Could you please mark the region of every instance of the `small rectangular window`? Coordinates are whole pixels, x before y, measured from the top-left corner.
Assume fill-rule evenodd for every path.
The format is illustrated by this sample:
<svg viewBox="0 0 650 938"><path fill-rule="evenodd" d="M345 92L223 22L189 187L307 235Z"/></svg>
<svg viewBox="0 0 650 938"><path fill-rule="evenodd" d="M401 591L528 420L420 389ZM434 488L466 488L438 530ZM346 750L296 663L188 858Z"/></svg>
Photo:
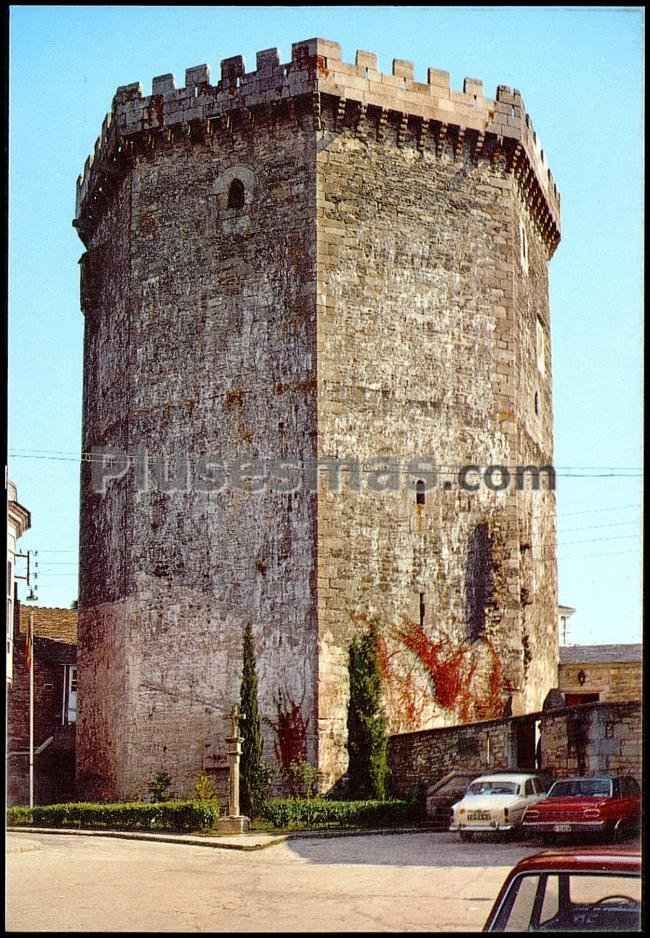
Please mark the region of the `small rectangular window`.
<svg viewBox="0 0 650 938"><path fill-rule="evenodd" d="M77 710L77 666L73 665L64 665L63 696L63 703L62 724L68 724L76 722Z"/></svg>
<svg viewBox="0 0 650 938"><path fill-rule="evenodd" d="M546 368L546 342L544 326L540 318L537 316L536 325L536 348L537 366L540 374L544 375Z"/></svg>
<svg viewBox="0 0 650 938"><path fill-rule="evenodd" d="M520 236L520 262L523 273L528 273L528 244L526 231L523 222L520 222L519 228Z"/></svg>

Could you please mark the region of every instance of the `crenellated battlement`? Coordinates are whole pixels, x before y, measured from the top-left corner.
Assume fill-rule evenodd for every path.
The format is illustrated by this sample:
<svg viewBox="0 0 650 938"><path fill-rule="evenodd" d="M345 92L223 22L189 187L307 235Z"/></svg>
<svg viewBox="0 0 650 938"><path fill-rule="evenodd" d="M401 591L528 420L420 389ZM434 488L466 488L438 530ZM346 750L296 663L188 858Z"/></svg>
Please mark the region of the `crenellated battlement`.
<svg viewBox="0 0 650 938"><path fill-rule="evenodd" d="M119 175L136 143L151 147L159 137L169 142L179 138L204 139L217 126L235 117L250 127L256 113L296 99L306 101L316 129L320 130L320 100L323 95L338 99L337 110L343 116L349 103L355 108L359 121L372 114L379 128L389 116L419 124L418 138L430 128L437 146L450 135L455 146L464 141L466 132L472 137L475 157L492 158L496 152L505 154L507 170L513 173L552 254L560 238L560 195L519 91L500 84L493 99L485 96L482 80L465 77L462 92L450 88L449 72L428 68L426 83L415 81L413 62L394 58L390 74L380 72L376 53L358 50L353 65L342 61L339 43L317 38L292 44L291 61L283 65L276 47L256 53L256 69L247 73L243 56L234 56L221 60L219 79L212 83L209 65L186 68L184 85L177 89L174 74L153 77L151 95L144 95L140 82L118 87L111 110L102 123L101 133L77 183L75 224L82 234L83 219L92 218L92 205L107 190L110 178Z"/></svg>

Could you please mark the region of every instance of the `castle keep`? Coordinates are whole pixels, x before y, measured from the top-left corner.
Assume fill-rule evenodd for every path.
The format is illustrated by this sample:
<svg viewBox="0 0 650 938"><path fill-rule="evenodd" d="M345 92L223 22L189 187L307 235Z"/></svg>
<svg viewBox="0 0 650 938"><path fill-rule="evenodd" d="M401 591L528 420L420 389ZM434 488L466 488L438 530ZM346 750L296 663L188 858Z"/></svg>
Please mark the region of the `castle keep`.
<svg viewBox="0 0 650 938"><path fill-rule="evenodd" d="M548 263L559 241L560 198L519 92L500 85L493 100L478 80L465 79L463 92L450 89L448 73L429 68L427 83L415 82L412 63L394 59L391 75L379 72L376 55L358 51L355 65L342 62L338 43L313 39L294 44L288 65L271 49L258 53L256 71L246 72L241 56L225 59L213 84L207 65L188 69L181 89L170 74L154 78L151 96L137 84L120 87L78 184L75 225L87 251L81 258L81 305L85 316L83 451L131 454L213 456L218 462L338 460L343 466L338 492L326 472L315 487L303 483L288 491L252 478L210 490L193 480L144 486L136 471L117 472L97 491L97 456L82 462L79 639L78 777L82 795L125 798L142 795L155 772L168 770L178 793L190 792L198 773L218 751L227 712L239 694L243 627L250 620L255 634L266 756L281 763L302 757L318 764L325 789L346 771L347 654L353 634L377 626L388 716L392 733L537 711L557 678L555 502L550 484L515 486L515 467L553 462ZM475 490L459 485L458 468L510 466L512 483L500 489L497 474L467 476ZM429 459L438 475L410 466L396 487L394 465Z"/></svg>

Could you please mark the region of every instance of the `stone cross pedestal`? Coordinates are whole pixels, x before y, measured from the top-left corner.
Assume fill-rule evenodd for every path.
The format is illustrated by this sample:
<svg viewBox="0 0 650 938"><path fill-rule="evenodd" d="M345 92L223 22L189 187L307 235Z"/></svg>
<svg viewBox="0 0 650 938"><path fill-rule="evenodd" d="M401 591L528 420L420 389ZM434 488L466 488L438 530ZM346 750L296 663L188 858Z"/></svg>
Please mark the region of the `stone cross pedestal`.
<svg viewBox="0 0 650 938"><path fill-rule="evenodd" d="M242 833L248 831L250 822L248 817L240 815L239 798L239 765L241 753L241 745L242 739L239 734L239 722L241 717L238 705L234 705L230 713L231 727L231 735L227 737L229 764L229 800L228 815L218 820L217 831L225 833Z"/></svg>

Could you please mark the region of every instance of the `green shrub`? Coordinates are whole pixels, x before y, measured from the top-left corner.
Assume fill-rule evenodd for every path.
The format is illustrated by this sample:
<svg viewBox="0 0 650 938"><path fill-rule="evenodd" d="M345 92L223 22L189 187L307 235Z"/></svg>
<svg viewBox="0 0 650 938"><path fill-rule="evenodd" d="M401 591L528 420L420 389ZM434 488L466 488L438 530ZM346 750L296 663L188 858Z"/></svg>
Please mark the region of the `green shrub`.
<svg viewBox="0 0 650 938"><path fill-rule="evenodd" d="M201 772L198 777L194 787L195 798L197 801L218 802L219 801L215 786L213 781L207 773Z"/></svg>
<svg viewBox="0 0 650 938"><path fill-rule="evenodd" d="M349 659L348 666L350 689L347 718L348 739L347 744L349 758L348 779L349 790L352 797L383 800L386 796L389 771L387 753L388 740L386 720L382 705L382 682L378 656L378 635L375 627L372 623L368 633L355 637L349 647Z"/></svg>
<svg viewBox="0 0 650 938"><path fill-rule="evenodd" d="M251 623L247 623L244 630L242 659L243 663L240 696L240 717L239 732L242 739L242 750L240 764L240 812L251 817L259 816L262 806L268 795L270 785L269 768L263 759L263 750L264 746L258 700L258 685L257 681L255 647Z"/></svg>
<svg viewBox="0 0 650 938"><path fill-rule="evenodd" d="M44 827L68 827L91 828L189 831L214 828L219 816L219 801L169 801L160 803L117 803L111 804L75 803L28 807L11 807L7 809L7 823L13 826L24 825Z"/></svg>
<svg viewBox="0 0 650 938"><path fill-rule="evenodd" d="M308 800L314 797L317 792L318 778L318 771L316 767L310 763L303 761L297 762L293 760L288 767L285 773L291 792L296 794L300 797Z"/></svg>
<svg viewBox="0 0 650 938"><path fill-rule="evenodd" d="M172 779L166 771L160 771L153 778L148 787L152 802L157 803L169 801L172 797L169 792L172 783Z"/></svg>
<svg viewBox="0 0 650 938"><path fill-rule="evenodd" d="M278 828L303 827L382 827L398 826L418 821L422 815L420 807L414 802L398 801L332 801L321 798L311 799L274 799L267 802L263 808L262 817Z"/></svg>

